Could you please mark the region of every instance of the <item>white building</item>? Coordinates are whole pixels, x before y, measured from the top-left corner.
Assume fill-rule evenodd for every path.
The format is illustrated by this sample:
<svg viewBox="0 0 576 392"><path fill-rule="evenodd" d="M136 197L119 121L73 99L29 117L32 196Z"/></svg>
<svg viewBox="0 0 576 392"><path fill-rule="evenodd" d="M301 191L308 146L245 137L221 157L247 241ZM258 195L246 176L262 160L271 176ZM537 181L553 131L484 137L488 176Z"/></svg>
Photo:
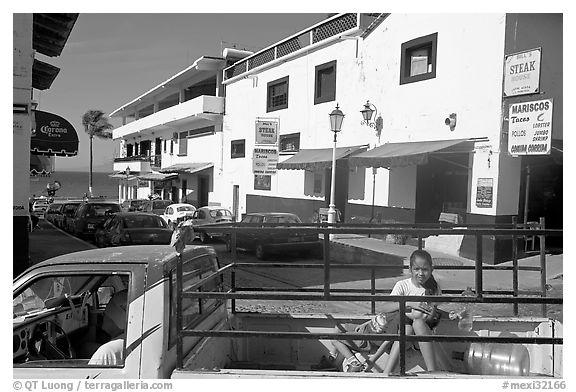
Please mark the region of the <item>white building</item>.
<svg viewBox="0 0 576 392"><path fill-rule="evenodd" d="M228 64L225 58L201 57L190 66L111 113L110 117L121 117L123 125L113 130L113 139L120 139L120 156L114 159L114 177L119 179L119 200L145 198L154 194L178 202L184 200L197 206L208 205L213 187L214 173L220 173L222 166L222 120L224 112L224 94L221 83L222 69ZM240 51L233 51L229 57L234 60L247 54Z"/></svg>
<svg viewBox="0 0 576 392"><path fill-rule="evenodd" d="M515 51L552 44L561 34L561 24L551 27L547 20L524 20L506 14L430 15L407 14L339 14L272 45L224 69L227 106L223 127L224 164L221 179L214 183L214 201L233 208L235 215L256 211L294 211L305 221L310 221L319 207L327 207L329 199L332 134L327 116L338 105L346 116L338 140L338 158L335 203L346 221L388 221L426 223L438 222L441 212L466 223L509 223L520 211L523 159L507 153L507 101L503 98L504 56ZM278 129L279 171L268 176L256 176L253 171L254 151L277 146L256 144L256 126ZM361 111L368 100L377 107L382 129L379 139L373 128L363 125ZM511 36L512 17L518 26L540 32L541 42ZM562 62L555 48L541 64ZM492 240L485 252L487 258L495 256L498 240ZM552 87L545 94L557 96ZM561 125L554 132L561 139Z"/></svg>

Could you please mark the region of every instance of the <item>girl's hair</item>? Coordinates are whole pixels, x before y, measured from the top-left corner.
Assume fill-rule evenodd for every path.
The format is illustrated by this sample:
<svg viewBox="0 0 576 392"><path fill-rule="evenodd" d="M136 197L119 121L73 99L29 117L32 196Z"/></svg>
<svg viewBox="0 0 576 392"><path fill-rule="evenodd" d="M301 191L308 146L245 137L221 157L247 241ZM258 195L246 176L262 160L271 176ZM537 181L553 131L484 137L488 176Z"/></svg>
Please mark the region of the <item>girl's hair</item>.
<svg viewBox="0 0 576 392"><path fill-rule="evenodd" d="M433 269L433 263L431 255L425 250L418 249L413 252L410 257L410 268L412 268L417 257L421 258L427 261L431 269ZM425 282L423 286L425 289L425 295L437 295L439 290L438 285L433 275L431 274L430 278Z"/></svg>

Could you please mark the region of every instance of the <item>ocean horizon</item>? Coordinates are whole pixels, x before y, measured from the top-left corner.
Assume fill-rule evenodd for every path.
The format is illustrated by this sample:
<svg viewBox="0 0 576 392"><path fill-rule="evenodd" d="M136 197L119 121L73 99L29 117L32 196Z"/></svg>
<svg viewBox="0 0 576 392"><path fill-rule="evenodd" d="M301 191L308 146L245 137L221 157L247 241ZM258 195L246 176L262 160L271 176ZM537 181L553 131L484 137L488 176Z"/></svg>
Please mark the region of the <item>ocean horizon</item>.
<svg viewBox="0 0 576 392"><path fill-rule="evenodd" d="M57 171L52 173L47 177L30 177L30 196L37 195L35 196L47 195L47 184L59 181L62 187L56 193L55 197L75 197L82 198L84 194L88 192L89 174L87 171ZM110 178L108 172L93 172L93 196L97 197L101 196L110 199L118 199L118 179Z"/></svg>

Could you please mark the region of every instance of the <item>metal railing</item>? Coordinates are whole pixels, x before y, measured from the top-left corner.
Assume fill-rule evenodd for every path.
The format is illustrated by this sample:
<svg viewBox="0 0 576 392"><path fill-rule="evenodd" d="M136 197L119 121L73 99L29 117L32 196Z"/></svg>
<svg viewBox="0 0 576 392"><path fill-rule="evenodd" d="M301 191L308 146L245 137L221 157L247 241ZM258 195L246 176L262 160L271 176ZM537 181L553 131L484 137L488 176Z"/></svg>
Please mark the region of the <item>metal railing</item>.
<svg viewBox="0 0 576 392"><path fill-rule="evenodd" d="M236 312L235 300L345 301L370 302L372 315L375 311L377 302L399 302L399 314L405 314L407 301L414 301L414 297L382 295L389 290L376 290L375 270L394 268L399 266L331 264L330 255L330 234L406 234L416 236L421 249L423 237L434 235L472 235L476 237L476 258L474 266L438 266L434 269L448 269L475 270L475 297L459 296L460 290L444 290L444 293L458 295L427 296L417 297L421 301L451 303L514 304L514 314L518 315L518 304L542 304L542 315L546 316L546 305L563 305L563 298L546 298L545 236L562 236L562 230L545 230L543 219L540 229L515 229L516 223L489 228L484 225L471 225L467 227L441 228L436 225L414 228L412 224L377 225L361 224L350 225L304 224L281 225L239 224L211 225L209 229L228 233L233 262L189 287L185 293L177 283L178 299L176 303L178 340L180 347L177 351L177 366L182 369L183 361L181 341L185 337L269 337L273 338L345 340L354 339L399 341L400 351L400 375L406 375L406 342L465 342L543 344L563 344L563 339L554 337L526 337L510 336L500 337L448 335L406 335L404 317L399 317L399 334L327 333L262 331L210 331L182 328L181 299L185 297L230 300L232 311ZM323 264L253 263L237 263L236 240L236 231L279 233L296 230L299 234L323 233ZM323 289L305 288L242 288L236 286L236 272L244 268L323 268ZM511 236L513 245L516 250L518 236L535 235L540 238L540 267L518 266L517 252L513 250L513 266L483 265L482 260L483 235L498 236ZM366 269L371 271L371 289L330 289L330 270L341 268ZM513 270L513 290L483 290L483 270ZM522 291L518 289L518 273L520 271L541 271L541 291ZM230 273L230 289L226 292L199 292L204 285L228 272ZM177 266L178 281L182 276L181 266ZM520 297L520 295L537 295L540 297Z"/></svg>

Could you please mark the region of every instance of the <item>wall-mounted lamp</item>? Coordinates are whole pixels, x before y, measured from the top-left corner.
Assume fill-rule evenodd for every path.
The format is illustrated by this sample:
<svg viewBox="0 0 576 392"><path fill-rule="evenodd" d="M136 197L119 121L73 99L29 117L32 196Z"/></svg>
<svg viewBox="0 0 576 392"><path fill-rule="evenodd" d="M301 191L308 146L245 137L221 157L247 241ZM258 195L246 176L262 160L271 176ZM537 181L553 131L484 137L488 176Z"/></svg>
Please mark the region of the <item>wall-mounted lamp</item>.
<svg viewBox="0 0 576 392"><path fill-rule="evenodd" d="M445 124L449 127L451 131L455 131L454 130L456 126L456 121L457 117L456 113L451 113L445 120Z"/></svg>
<svg viewBox="0 0 576 392"><path fill-rule="evenodd" d="M361 121L361 125L367 125L376 130L376 134L380 142L380 137L383 126L383 119L378 113L376 106L367 101L362 110L360 111L362 115L364 120ZM371 121L373 115L374 113L375 121Z"/></svg>

